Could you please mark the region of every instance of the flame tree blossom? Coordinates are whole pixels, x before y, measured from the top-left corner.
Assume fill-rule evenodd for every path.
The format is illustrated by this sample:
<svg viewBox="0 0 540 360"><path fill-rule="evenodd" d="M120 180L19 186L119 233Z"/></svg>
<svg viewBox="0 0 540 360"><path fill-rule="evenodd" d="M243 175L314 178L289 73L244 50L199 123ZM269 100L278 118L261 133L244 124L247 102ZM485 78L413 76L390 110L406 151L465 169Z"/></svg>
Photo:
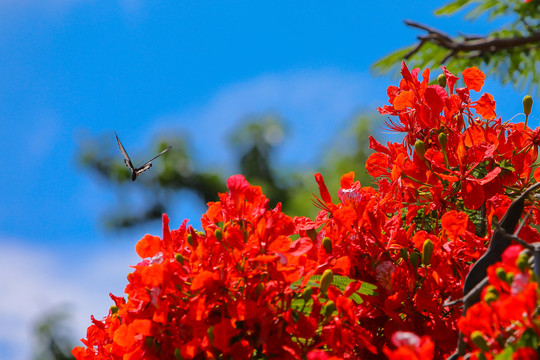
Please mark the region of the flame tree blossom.
<svg viewBox="0 0 540 360"><path fill-rule="evenodd" d="M314 175L321 194L313 200L320 210L316 218L290 217L281 212L281 203L271 209L260 187L250 185L240 174L227 179L228 192L219 195L219 201L208 203L208 211L202 217L202 230L196 230L185 221L175 230L170 230L168 216L163 216L163 236L145 235L135 246L141 260L129 275L124 296L110 295L114 303L105 319L92 319L85 339L72 352L77 359L263 359L267 358L298 359L441 359L454 352L459 328L468 339L473 357L480 351L489 355L489 346L498 346L502 352L506 343L496 343L512 327L511 335L530 342L511 348L524 359L538 339L534 310L537 300L537 284L526 268L516 271L509 252L505 263L487 271L499 298L478 303L462 319L460 308L445 306L447 300L461 298L464 280L473 264L485 251L496 219L501 219L515 195L535 181L532 164L537 160L540 129L532 130L523 123L503 122L496 114L496 104L491 94L480 93L486 76L476 68L465 69L462 74L464 87L457 87L459 78L444 68L436 83L429 82L430 70L409 69L403 63L400 84L388 88L389 103L378 110L388 118L386 125L390 131L402 133L403 142L382 144L371 136L369 140L374 153L367 158L366 169L375 179L372 186L359 183L352 172L343 175L338 193L330 193L321 174ZM532 213L519 236L533 243L540 237L533 227L540 224L538 210L527 204ZM480 330L488 347L480 350L472 338L477 335ZM501 267L513 280L501 280ZM475 314L487 320L474 323Z"/></svg>

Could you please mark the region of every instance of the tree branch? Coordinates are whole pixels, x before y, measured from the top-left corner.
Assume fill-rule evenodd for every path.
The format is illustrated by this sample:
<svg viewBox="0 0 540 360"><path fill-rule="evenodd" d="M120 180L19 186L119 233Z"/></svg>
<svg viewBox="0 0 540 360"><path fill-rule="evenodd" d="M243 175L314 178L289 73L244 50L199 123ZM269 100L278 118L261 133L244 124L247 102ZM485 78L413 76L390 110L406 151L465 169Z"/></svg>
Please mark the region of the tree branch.
<svg viewBox="0 0 540 360"><path fill-rule="evenodd" d="M445 62L450 57L455 55L460 52L471 53L476 52L480 53L487 52L495 52L529 44L534 44L538 45L540 41L540 32L534 32L527 36L519 36L508 38L499 38L491 36L487 37L474 35L464 35L460 38L454 38L447 34L437 29L424 24L409 20L404 20L405 24L411 27L420 29L426 31L427 34L418 36L419 41L418 45L414 48L406 55L405 60L416 54L425 43L429 42L446 49L450 50L450 55L445 58Z"/></svg>

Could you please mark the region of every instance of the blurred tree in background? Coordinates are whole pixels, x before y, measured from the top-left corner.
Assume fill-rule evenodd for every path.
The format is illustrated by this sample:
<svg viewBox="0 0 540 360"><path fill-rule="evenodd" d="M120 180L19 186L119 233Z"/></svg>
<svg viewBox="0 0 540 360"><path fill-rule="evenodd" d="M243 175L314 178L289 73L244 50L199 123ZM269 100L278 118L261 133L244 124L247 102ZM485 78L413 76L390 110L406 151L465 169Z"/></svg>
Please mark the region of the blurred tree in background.
<svg viewBox="0 0 540 360"><path fill-rule="evenodd" d="M35 334L38 341L38 346L36 350L35 359L38 360L72 360L76 359L71 355L71 350L73 347L73 339L71 338L69 329L66 324L69 320L69 316L67 314L60 311L54 311L45 315L35 323Z"/></svg>
<svg viewBox="0 0 540 360"><path fill-rule="evenodd" d="M474 20L484 16L490 20L503 19L507 21L503 27L484 35L462 34L453 36L431 26L408 20L404 23L423 32L417 37L418 43L392 53L373 65L376 71L383 74L399 69L401 61L405 60L410 68L436 68L444 64L453 72L474 66L480 68L489 76L496 78L503 84L510 83L518 89L536 92L540 81L539 65L540 55L540 2L527 0L453 0L435 11L436 16L452 15L460 11L466 11L466 18Z"/></svg>
<svg viewBox="0 0 540 360"><path fill-rule="evenodd" d="M236 163L234 173L241 173L253 184L261 186L270 200L271 207L281 201L285 212L292 216L300 214L314 216L317 210L309 200L316 187L313 175L317 170L323 172L330 186L338 188L340 176L349 171L355 171L358 179L365 183L371 180L363 167L369 153L367 138L372 131L373 117L359 117L354 123L352 128L341 134L339 141L329 141L329 147L320 163L303 172L296 169L292 170L276 164L274 151L285 138L284 121L273 115L260 115L249 119L237 129L232 132L229 143L235 155ZM162 213L174 206L175 194L187 191L193 193L205 204L218 199L218 192L225 192L226 173L231 174L231 170L203 169L194 165L198 163L191 154L187 142L181 138L159 140L154 150L146 151L147 157L162 150L168 145L172 145L172 150L159 158L159 164L132 183L129 172L115 143L105 140L91 140L82 147L80 160L83 167L96 174L107 182L118 186L118 193L120 208L109 212L104 217L108 228L118 229L132 226L161 218ZM130 193L135 189L144 200L135 207L127 204L128 200L121 190L125 185L129 185ZM337 147L346 144L345 148Z"/></svg>

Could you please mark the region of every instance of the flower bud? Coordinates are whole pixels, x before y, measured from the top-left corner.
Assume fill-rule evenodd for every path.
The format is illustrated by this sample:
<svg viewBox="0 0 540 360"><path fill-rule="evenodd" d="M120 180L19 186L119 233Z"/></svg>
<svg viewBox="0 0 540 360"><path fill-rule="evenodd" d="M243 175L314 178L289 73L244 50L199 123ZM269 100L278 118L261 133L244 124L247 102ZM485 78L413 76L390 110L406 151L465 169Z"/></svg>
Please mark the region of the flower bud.
<svg viewBox="0 0 540 360"><path fill-rule="evenodd" d="M519 270L523 272L524 270L528 268L529 264L529 255L526 253L528 252L521 252L518 257L516 261L516 265L519 269Z"/></svg>
<svg viewBox="0 0 540 360"><path fill-rule="evenodd" d="M430 264L431 262L432 255L434 250L434 246L433 242L429 239L428 239L424 241L422 252L422 263L426 266Z"/></svg>
<svg viewBox="0 0 540 360"><path fill-rule="evenodd" d="M313 293L313 287L309 286L304 290L304 291L302 295L304 302L308 302L310 300Z"/></svg>
<svg viewBox="0 0 540 360"><path fill-rule="evenodd" d="M498 267L496 270L496 276L501 280L505 282L508 282L508 279L507 274L503 268L502 267Z"/></svg>
<svg viewBox="0 0 540 360"><path fill-rule="evenodd" d="M532 109L533 101L532 97L530 95L526 95L523 99L523 106L524 112L526 116L530 115Z"/></svg>
<svg viewBox="0 0 540 360"><path fill-rule="evenodd" d="M262 283L258 283L256 287L255 286L255 290L257 297L259 296L264 288L264 285Z"/></svg>
<svg viewBox="0 0 540 360"><path fill-rule="evenodd" d="M409 259L408 258L408 256L407 249L405 248L401 248L400 251L400 257L404 259L405 260Z"/></svg>
<svg viewBox="0 0 540 360"><path fill-rule="evenodd" d="M117 313L119 309L116 305L112 305L110 308L111 313L113 314Z"/></svg>
<svg viewBox="0 0 540 360"><path fill-rule="evenodd" d="M447 141L447 137L446 133L442 132L441 132L438 137L439 142L441 146L441 149L445 150L446 149Z"/></svg>
<svg viewBox="0 0 540 360"><path fill-rule="evenodd" d="M443 74L439 74L437 78L437 82L439 85L440 86L444 88L446 87L447 81L446 76Z"/></svg>
<svg viewBox="0 0 540 360"><path fill-rule="evenodd" d="M476 330L472 332L471 337L472 342L482 351L484 352L488 352L489 351L489 347L485 338L482 332L478 330Z"/></svg>
<svg viewBox="0 0 540 360"><path fill-rule="evenodd" d="M307 232L306 233L309 238L313 241L315 241L317 236L317 231L314 229L309 229L305 231Z"/></svg>
<svg viewBox="0 0 540 360"><path fill-rule="evenodd" d="M214 232L214 234L217 240L220 241L222 240L222 230L220 229L216 229Z"/></svg>
<svg viewBox="0 0 540 360"><path fill-rule="evenodd" d="M207 333L208 338L210 342L210 344L214 345L213 344L214 340L214 333L213 335L214 326L212 326L208 328Z"/></svg>
<svg viewBox="0 0 540 360"><path fill-rule="evenodd" d="M499 294L495 287L492 285L488 285L490 286L487 286L485 291L483 301L489 304L490 302L498 300L499 296Z"/></svg>
<svg viewBox="0 0 540 360"><path fill-rule="evenodd" d="M326 251L327 253L331 253L332 251L332 240L328 237L324 237L322 241L322 246Z"/></svg>
<svg viewBox="0 0 540 360"><path fill-rule="evenodd" d="M487 292L485 293L491 293L497 296L498 298L499 294L495 286L491 285L490 285L488 286L487 286L485 291Z"/></svg>
<svg viewBox="0 0 540 360"><path fill-rule="evenodd" d="M193 246L193 238L191 234L188 234L187 239L188 244L191 246Z"/></svg>
<svg viewBox="0 0 540 360"><path fill-rule="evenodd" d="M331 269L326 269L323 273L320 280L320 294L325 295L327 291L333 280L333 273Z"/></svg>
<svg viewBox="0 0 540 360"><path fill-rule="evenodd" d="M483 300L485 302L488 304L494 301L498 300L498 296L492 293L488 292L486 293L485 294Z"/></svg>
<svg viewBox="0 0 540 360"><path fill-rule="evenodd" d="M183 256L179 253L178 252L175 256L175 260L181 264L183 265L184 264L184 260Z"/></svg>
<svg viewBox="0 0 540 360"><path fill-rule="evenodd" d="M181 352L179 348L176 348L174 352L175 359L179 360L183 360L182 355L181 357Z"/></svg>
<svg viewBox="0 0 540 360"><path fill-rule="evenodd" d="M426 151L424 142L421 140L417 140L414 145L415 149L416 152L419 158L423 161L425 161L425 159L424 155Z"/></svg>
<svg viewBox="0 0 540 360"><path fill-rule="evenodd" d="M331 300L329 300L325 305L323 311L324 316L327 317L328 317L333 314L333 312L337 310L335 303Z"/></svg>
<svg viewBox="0 0 540 360"><path fill-rule="evenodd" d="M420 259L420 255L418 252L414 251L415 252L411 252L409 256L410 260L410 263L415 267L417 267L419 263Z"/></svg>
<svg viewBox="0 0 540 360"><path fill-rule="evenodd" d="M507 283L510 284L514 281L514 274L512 273L508 273L507 276Z"/></svg>

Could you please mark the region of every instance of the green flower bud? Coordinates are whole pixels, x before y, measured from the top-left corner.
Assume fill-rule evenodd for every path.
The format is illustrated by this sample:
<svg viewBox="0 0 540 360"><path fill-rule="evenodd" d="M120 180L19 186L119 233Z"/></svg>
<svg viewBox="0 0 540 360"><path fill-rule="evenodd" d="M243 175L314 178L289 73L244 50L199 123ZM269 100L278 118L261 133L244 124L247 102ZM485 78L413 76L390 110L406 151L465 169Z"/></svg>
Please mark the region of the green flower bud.
<svg viewBox="0 0 540 360"><path fill-rule="evenodd" d="M327 317L331 316L337 309L335 303L331 300L329 300L325 305L323 311L324 316Z"/></svg>
<svg viewBox="0 0 540 360"><path fill-rule="evenodd" d="M322 241L322 246L328 254L332 252L332 245L333 247L332 240L328 237L324 237Z"/></svg>
<svg viewBox="0 0 540 360"><path fill-rule="evenodd" d="M322 295L325 295L327 291L333 280L333 273L331 269L326 269L323 273L320 280L320 291Z"/></svg>
<svg viewBox="0 0 540 360"><path fill-rule="evenodd" d="M498 296L493 293L488 292L486 293L485 294L483 300L488 304L494 301L498 300Z"/></svg>
<svg viewBox="0 0 540 360"><path fill-rule="evenodd" d="M405 260L409 259L408 258L408 256L407 249L405 248L401 248L400 251L400 257L404 259Z"/></svg>
<svg viewBox="0 0 540 360"><path fill-rule="evenodd" d="M472 332L471 337L472 342L482 351L484 352L488 352L489 351L489 347L485 338L482 332L478 330L476 330Z"/></svg>
<svg viewBox="0 0 540 360"><path fill-rule="evenodd" d="M524 112L526 116L530 115L532 108L533 103L533 99L530 95L526 95L523 99L523 106Z"/></svg>
<svg viewBox="0 0 540 360"><path fill-rule="evenodd" d="M490 293L496 295L498 298L499 294L497 290L494 285L490 285L488 286L487 286L485 291L487 292L485 293Z"/></svg>
<svg viewBox="0 0 540 360"><path fill-rule="evenodd" d="M191 246L193 246L193 238L191 234L188 234L187 239L188 244Z"/></svg>
<svg viewBox="0 0 540 360"><path fill-rule="evenodd" d="M182 355L181 357L181 352L179 348L176 348L174 352L174 355L177 360L183 360Z"/></svg>
<svg viewBox="0 0 540 360"><path fill-rule="evenodd" d="M415 146L415 150L419 158L423 161L425 161L425 159L424 155L426 151L424 142L421 140L417 140L415 143L414 148Z"/></svg>
<svg viewBox="0 0 540 360"><path fill-rule="evenodd" d="M529 264L529 254L526 254L528 253L524 251L520 253L516 261L516 264L519 269L523 272L524 270L528 268Z"/></svg>
<svg viewBox="0 0 540 360"><path fill-rule="evenodd" d="M217 240L220 241L222 240L222 230L220 229L216 229L214 232L214 234Z"/></svg>
<svg viewBox="0 0 540 360"><path fill-rule="evenodd" d="M441 74L437 77L437 81L440 86L444 88L445 88L447 83L446 76L443 74Z"/></svg>
<svg viewBox="0 0 540 360"><path fill-rule="evenodd" d="M314 241L316 240L317 232L315 229L310 229L306 231L306 233L311 240Z"/></svg>
<svg viewBox="0 0 540 360"><path fill-rule="evenodd" d="M178 252L175 256L175 260L181 264L183 265L184 264L184 260L183 256L179 253Z"/></svg>
<svg viewBox="0 0 540 360"><path fill-rule="evenodd" d="M304 291L302 295L304 302L308 302L310 300L313 293L313 287L309 286L304 290Z"/></svg>
<svg viewBox="0 0 540 360"><path fill-rule="evenodd" d="M410 253L409 257L410 259L410 263L415 267L417 267L419 263L420 259L420 255L417 251Z"/></svg>
<svg viewBox="0 0 540 360"><path fill-rule="evenodd" d="M446 133L442 132L441 132L438 137L438 139L442 149L444 150L446 149L447 141L447 137Z"/></svg>
<svg viewBox="0 0 540 360"><path fill-rule="evenodd" d="M496 270L496 276L501 280L507 282L508 280L507 274L503 268L502 267L498 267Z"/></svg>
<svg viewBox="0 0 540 360"><path fill-rule="evenodd" d="M112 305L110 308L111 313L113 314L117 313L119 309L116 305Z"/></svg>
<svg viewBox="0 0 540 360"><path fill-rule="evenodd" d="M514 274L512 273L508 273L507 276L507 283L510 284L513 282L514 278Z"/></svg>
<svg viewBox="0 0 540 360"><path fill-rule="evenodd" d="M446 151L447 141L448 141L446 133L442 132L441 132L438 137L439 142L441 147L441 151L443 155L445 164L446 167L449 168L449 164L447 150Z"/></svg>
<svg viewBox="0 0 540 360"><path fill-rule="evenodd" d="M261 283L257 284L257 285L255 289L257 296L258 297L261 293L264 288L264 285Z"/></svg>
<svg viewBox="0 0 540 360"><path fill-rule="evenodd" d="M207 333L208 338L210 342L210 344L214 345L213 344L214 340L214 333L213 335L214 326L212 326L208 328Z"/></svg>
<svg viewBox="0 0 540 360"><path fill-rule="evenodd" d="M430 264L431 262L432 255L434 250L434 245L432 241L428 239L424 241L422 252L422 263L426 266Z"/></svg>
<svg viewBox="0 0 540 360"><path fill-rule="evenodd" d="M490 285L486 287L486 288L484 296L484 301L489 304L490 302L498 300L499 296L499 294L497 290L493 285Z"/></svg>

